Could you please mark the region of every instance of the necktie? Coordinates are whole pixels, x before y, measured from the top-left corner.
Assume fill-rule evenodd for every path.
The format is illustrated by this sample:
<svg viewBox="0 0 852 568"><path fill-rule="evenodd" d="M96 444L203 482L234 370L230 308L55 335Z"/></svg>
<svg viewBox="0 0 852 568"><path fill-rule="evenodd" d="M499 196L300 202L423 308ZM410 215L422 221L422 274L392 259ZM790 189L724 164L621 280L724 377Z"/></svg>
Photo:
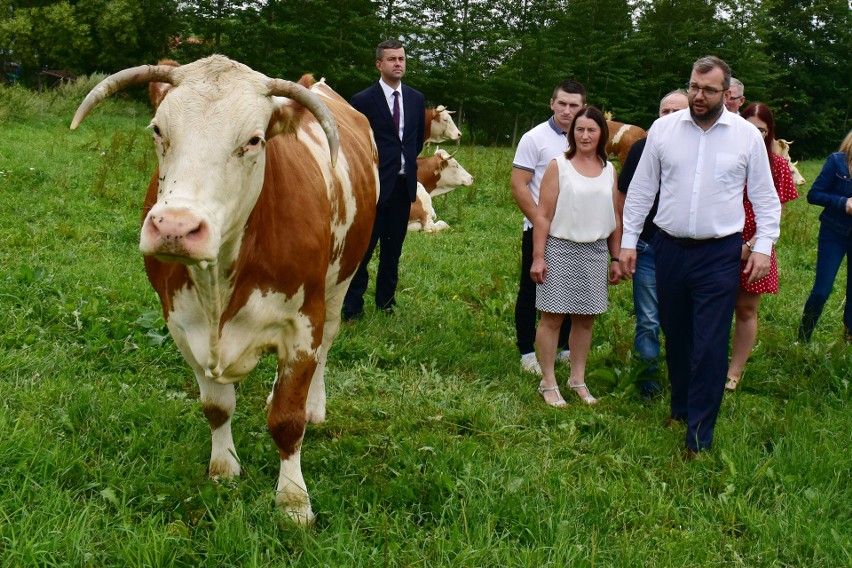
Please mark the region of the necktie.
<svg viewBox="0 0 852 568"><path fill-rule="evenodd" d="M400 94L398 91L394 91L393 94L394 99L393 106L393 111L392 113L394 125L397 133L399 133L400 123L400 115L399 100Z"/></svg>

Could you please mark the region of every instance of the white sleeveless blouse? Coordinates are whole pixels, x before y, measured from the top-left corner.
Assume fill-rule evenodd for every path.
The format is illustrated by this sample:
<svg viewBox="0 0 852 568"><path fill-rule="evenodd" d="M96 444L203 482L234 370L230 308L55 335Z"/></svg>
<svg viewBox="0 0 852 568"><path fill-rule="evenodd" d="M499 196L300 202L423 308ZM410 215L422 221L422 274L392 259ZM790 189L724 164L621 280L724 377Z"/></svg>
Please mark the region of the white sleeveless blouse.
<svg viewBox="0 0 852 568"><path fill-rule="evenodd" d="M592 178L584 176L577 171L571 163L562 155L555 159L558 169L558 179L559 193L549 235L576 242L587 243L609 237L615 229L616 223L612 192L615 176L614 166L608 162L599 176Z"/></svg>

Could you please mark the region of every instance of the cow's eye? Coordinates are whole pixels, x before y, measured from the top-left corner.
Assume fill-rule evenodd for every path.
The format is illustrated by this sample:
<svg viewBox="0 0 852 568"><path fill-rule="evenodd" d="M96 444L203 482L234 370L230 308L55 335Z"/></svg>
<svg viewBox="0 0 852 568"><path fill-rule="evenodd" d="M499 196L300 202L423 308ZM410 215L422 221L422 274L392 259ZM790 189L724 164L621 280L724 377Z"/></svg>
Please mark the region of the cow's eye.
<svg viewBox="0 0 852 568"><path fill-rule="evenodd" d="M261 137L257 136L255 136L250 139L248 143L249 146L255 146L259 145L262 141Z"/></svg>
<svg viewBox="0 0 852 568"><path fill-rule="evenodd" d="M156 125L154 125L152 129L154 134L156 137L160 137L161 136L161 132L158 126Z"/></svg>

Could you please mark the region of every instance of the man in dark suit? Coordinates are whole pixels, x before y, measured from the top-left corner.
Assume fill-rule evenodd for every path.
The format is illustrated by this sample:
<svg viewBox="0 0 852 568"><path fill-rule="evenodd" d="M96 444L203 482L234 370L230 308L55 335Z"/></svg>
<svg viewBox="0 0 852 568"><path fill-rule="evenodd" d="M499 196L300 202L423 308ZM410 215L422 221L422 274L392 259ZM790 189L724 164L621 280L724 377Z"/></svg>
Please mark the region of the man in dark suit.
<svg viewBox="0 0 852 568"><path fill-rule="evenodd" d="M421 93L401 83L406 67L404 45L397 40L389 39L379 44L376 51L376 66L381 76L378 82L353 96L350 102L353 107L367 117L372 128L378 152L380 187L376 218L369 247L351 282L343 303L343 319L349 321L362 317L364 303L363 296L367 288L369 277L367 269L376 245L380 242L379 263L376 278L376 307L391 314L395 303L395 292L397 287L399 259L406 234L411 204L416 199L417 157L423 146L425 123L425 98Z"/></svg>

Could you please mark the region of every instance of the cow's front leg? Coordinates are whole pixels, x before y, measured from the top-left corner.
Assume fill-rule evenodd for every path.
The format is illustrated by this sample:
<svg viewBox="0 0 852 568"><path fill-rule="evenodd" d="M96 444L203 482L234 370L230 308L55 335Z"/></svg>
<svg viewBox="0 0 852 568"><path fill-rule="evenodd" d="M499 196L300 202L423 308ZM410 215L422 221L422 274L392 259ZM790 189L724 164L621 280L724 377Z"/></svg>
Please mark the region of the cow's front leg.
<svg viewBox="0 0 852 568"><path fill-rule="evenodd" d="M274 385L268 417L268 429L279 451L280 469L276 495L276 504L296 522L306 524L314 519L305 482L301 471L300 452L306 424L306 401L312 376L317 366L316 355L302 352L289 362L278 360L279 375Z"/></svg>
<svg viewBox="0 0 852 568"><path fill-rule="evenodd" d="M220 384L206 377L203 372L195 373L200 389L200 398L204 414L210 424L212 436L211 456L209 467L209 475L213 478L230 478L241 474L231 430L231 421L236 405L235 390L233 384Z"/></svg>

